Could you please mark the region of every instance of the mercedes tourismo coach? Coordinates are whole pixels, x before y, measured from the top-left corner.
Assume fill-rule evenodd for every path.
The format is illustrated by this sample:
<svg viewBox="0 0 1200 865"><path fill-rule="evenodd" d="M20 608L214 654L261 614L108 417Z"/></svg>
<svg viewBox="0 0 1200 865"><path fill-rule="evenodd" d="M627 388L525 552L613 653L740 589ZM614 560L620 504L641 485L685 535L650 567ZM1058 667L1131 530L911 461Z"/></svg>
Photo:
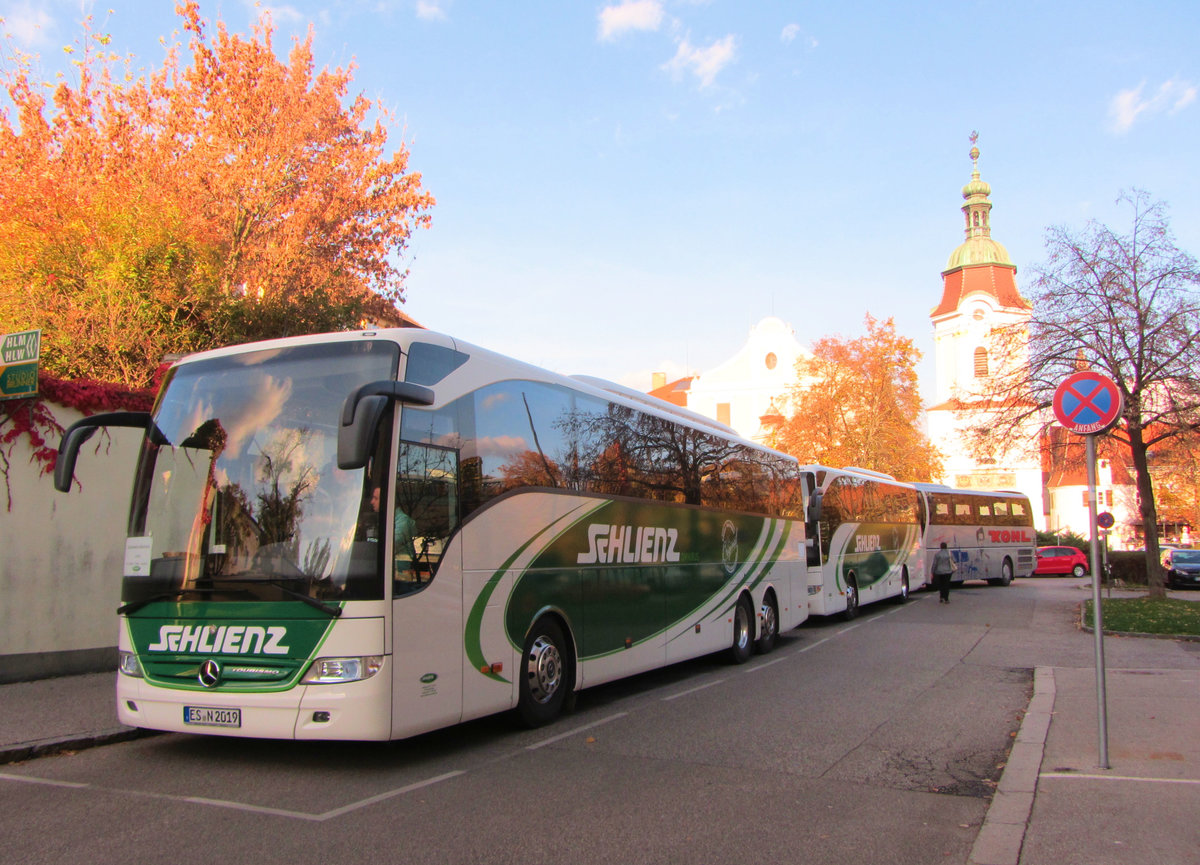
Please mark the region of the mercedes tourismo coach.
<svg viewBox="0 0 1200 865"><path fill-rule="evenodd" d="M860 605L891 598L904 603L911 590L920 589L925 583L921 565L919 500L916 488L889 475L856 468L837 469L816 465L803 467L815 476L816 491L809 511L814 520L808 524L806 535L813 540L808 549L810 613L817 615L840 614L849 620L857 615Z"/></svg>
<svg viewBox="0 0 1200 865"><path fill-rule="evenodd" d="M119 425L145 429L133 484L119 618L118 712L122 723L137 727L243 736L381 740L407 736L514 707L532 725L551 721L581 688L723 649L740 663L807 617L804 509L811 480L791 458L739 439L730 428L616 385L563 377L429 331L403 329L291 338L194 354L170 367L151 413L116 412L85 418L66 431L56 465L56 486L69 490L81 445L98 427Z"/></svg>

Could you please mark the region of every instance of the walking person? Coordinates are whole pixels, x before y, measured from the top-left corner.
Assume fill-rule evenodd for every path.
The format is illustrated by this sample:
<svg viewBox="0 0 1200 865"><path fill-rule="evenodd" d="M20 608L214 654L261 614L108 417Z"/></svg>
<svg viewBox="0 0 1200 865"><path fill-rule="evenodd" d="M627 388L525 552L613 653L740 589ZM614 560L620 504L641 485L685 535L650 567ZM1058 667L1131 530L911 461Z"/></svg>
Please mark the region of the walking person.
<svg viewBox="0 0 1200 865"><path fill-rule="evenodd" d="M939 592L939 603L948 604L951 579L952 574L958 569L947 546L946 542L942 542L939 549L935 552L932 564L933 583Z"/></svg>

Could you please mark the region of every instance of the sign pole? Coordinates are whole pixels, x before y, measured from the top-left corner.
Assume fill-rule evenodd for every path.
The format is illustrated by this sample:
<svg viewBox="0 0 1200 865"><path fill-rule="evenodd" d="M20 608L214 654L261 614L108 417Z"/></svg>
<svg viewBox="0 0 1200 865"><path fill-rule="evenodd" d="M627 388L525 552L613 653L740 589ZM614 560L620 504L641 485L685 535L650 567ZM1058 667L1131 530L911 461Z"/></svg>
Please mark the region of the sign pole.
<svg viewBox="0 0 1200 865"><path fill-rule="evenodd" d="M1103 644L1103 623L1100 586L1101 573L1099 551L1096 481L1096 459L1095 436L1106 431L1118 422L1123 412L1123 394L1112 379L1101 373L1085 368L1073 374L1058 385L1051 403L1055 417L1065 429L1085 437L1088 489L1088 503L1091 545L1091 567L1093 587L1093 607L1099 736L1099 764L1102 769L1109 769L1105 674ZM1111 514L1105 513L1106 528L1110 527Z"/></svg>
<svg viewBox="0 0 1200 865"><path fill-rule="evenodd" d="M1106 682L1103 637L1103 622L1101 602L1101 567L1099 551L1099 537L1097 519L1097 492L1095 435L1086 435L1086 453L1091 547L1090 556L1092 583L1096 678L1099 742L1099 769L1109 769L1106 697Z"/></svg>

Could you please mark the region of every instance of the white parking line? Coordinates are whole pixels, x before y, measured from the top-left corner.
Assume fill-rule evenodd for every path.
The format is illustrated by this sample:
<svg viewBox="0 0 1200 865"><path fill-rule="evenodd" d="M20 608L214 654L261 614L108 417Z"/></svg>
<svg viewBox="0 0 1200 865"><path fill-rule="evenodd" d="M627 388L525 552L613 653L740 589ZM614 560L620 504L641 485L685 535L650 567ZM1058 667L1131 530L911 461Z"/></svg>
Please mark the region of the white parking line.
<svg viewBox="0 0 1200 865"><path fill-rule="evenodd" d="M1039 775L1039 779L1047 778L1052 779L1071 779L1117 781L1169 784L1200 785L1200 779L1159 778L1132 776L1088 774L1069 772L1046 772Z"/></svg>
<svg viewBox="0 0 1200 865"><path fill-rule="evenodd" d="M7 774L0 774L0 780L10 780L51 786L110 793L216 807L249 813L254 813L312 822L323 822L370 805L466 774L465 770L457 770L397 788L318 814L256 805L240 802L191 796L183 796L140 790L113 788L91 784L60 781Z"/></svg>
<svg viewBox="0 0 1200 865"><path fill-rule="evenodd" d="M797 650L796 654L804 653L817 647L833 638L832 637L826 637L816 642L801 649Z"/></svg>
<svg viewBox="0 0 1200 865"><path fill-rule="evenodd" d="M592 723L575 728L570 731L551 737L528 746L526 746L526 750L535 750L565 739L584 731L594 728L612 721L626 716L628 712L620 712Z"/></svg>
<svg viewBox="0 0 1200 865"><path fill-rule="evenodd" d="M765 668L784 661L789 660L790 655L782 655L774 659L749 667L744 670L745 673L751 673L756 672Z"/></svg>
<svg viewBox="0 0 1200 865"><path fill-rule="evenodd" d="M90 784L54 780L0 773L0 780L7 780L51 786L70 788L88 788Z"/></svg>
<svg viewBox="0 0 1200 865"><path fill-rule="evenodd" d="M316 819L323 821L340 816L363 807L439 783L446 780L466 774L466 770L457 770L431 778L373 796L321 814Z"/></svg>
<svg viewBox="0 0 1200 865"><path fill-rule="evenodd" d="M721 678L692 688L663 698L662 701L671 701L697 692L722 683L727 679Z"/></svg>

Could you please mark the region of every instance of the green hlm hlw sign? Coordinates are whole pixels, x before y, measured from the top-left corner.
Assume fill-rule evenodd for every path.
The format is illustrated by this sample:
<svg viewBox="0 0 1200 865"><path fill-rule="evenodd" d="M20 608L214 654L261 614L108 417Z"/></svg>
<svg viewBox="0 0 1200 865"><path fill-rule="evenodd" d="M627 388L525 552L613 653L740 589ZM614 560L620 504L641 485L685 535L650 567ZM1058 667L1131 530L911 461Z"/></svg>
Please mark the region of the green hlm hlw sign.
<svg viewBox="0 0 1200 865"><path fill-rule="evenodd" d="M22 332L7 334L0 338L0 399L6 399L32 396L37 394L37 378L41 331L36 329Z"/></svg>

